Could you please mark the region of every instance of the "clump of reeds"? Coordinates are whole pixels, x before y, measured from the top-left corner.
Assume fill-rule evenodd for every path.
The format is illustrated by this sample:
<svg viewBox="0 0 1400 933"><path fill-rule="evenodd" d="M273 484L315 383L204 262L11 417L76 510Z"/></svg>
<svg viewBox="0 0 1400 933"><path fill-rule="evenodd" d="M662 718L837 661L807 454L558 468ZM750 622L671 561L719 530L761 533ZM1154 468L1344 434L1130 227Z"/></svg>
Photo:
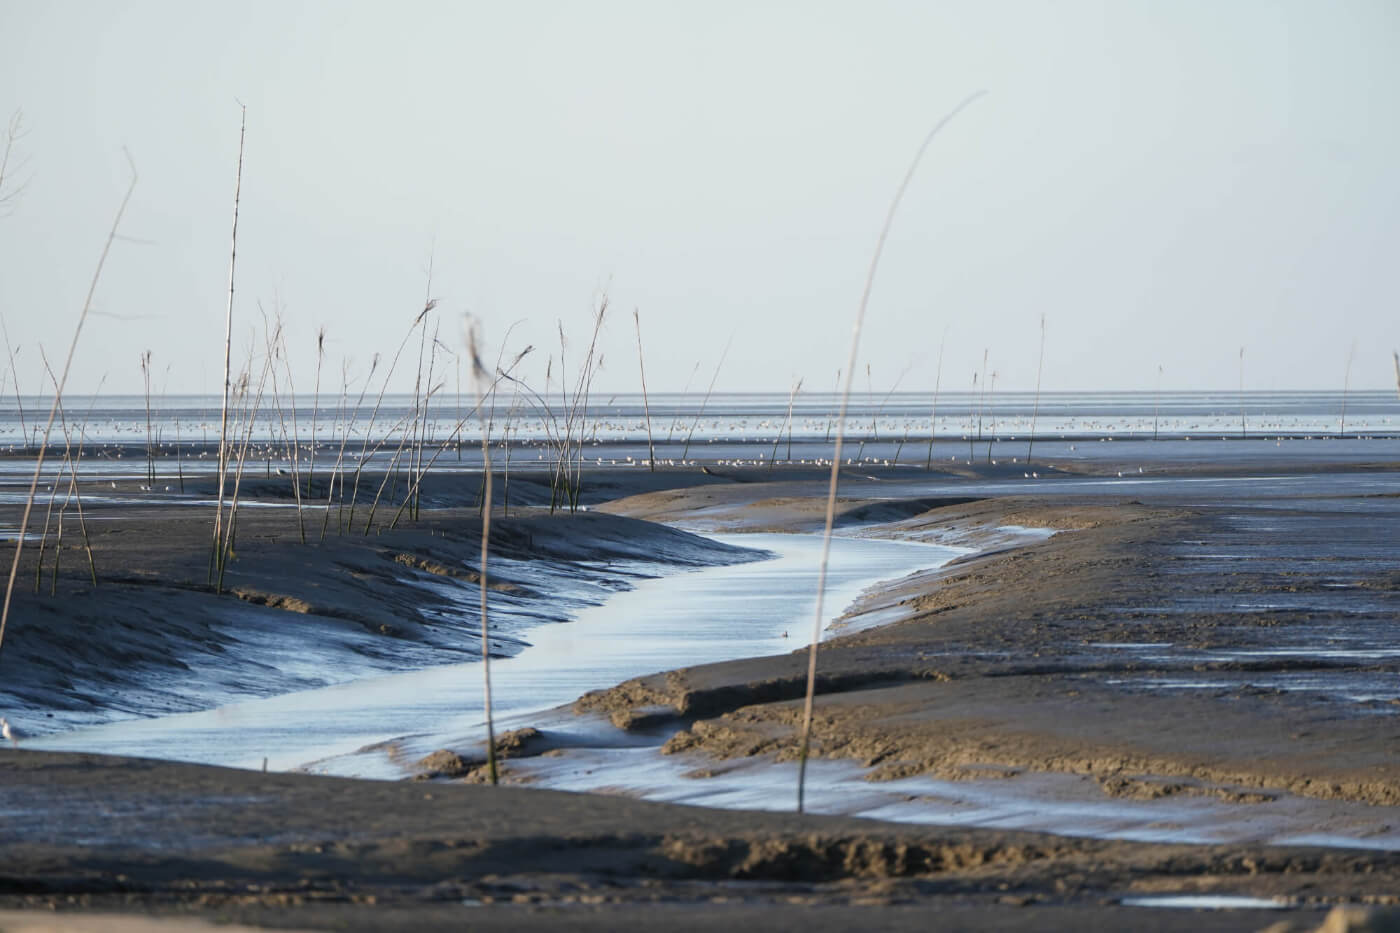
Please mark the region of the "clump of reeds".
<svg viewBox="0 0 1400 933"><path fill-rule="evenodd" d="M810 749L818 650L823 620L823 607L843 443L845 418L850 396L851 378L858 357L859 341L867 306L881 255L898 206L926 150L939 131L960 112L985 92L980 91L965 99L933 127L918 149L891 202L872 257L855 317L846 380L842 393L837 421L836 441L832 458L817 587L817 595L812 636L810 645L800 741L797 809L800 813L804 809L805 775Z"/></svg>
<svg viewBox="0 0 1400 933"><path fill-rule="evenodd" d="M2 645L21 559L27 528L43 467L44 457L75 352L92 305L93 298L112 245L116 240L121 221L137 182L137 174L128 154L131 178L108 233L101 252L74 330L61 376L58 380L41 444L38 449L34 471L16 537L15 551L5 593L3 607L0 607L0 645Z"/></svg>

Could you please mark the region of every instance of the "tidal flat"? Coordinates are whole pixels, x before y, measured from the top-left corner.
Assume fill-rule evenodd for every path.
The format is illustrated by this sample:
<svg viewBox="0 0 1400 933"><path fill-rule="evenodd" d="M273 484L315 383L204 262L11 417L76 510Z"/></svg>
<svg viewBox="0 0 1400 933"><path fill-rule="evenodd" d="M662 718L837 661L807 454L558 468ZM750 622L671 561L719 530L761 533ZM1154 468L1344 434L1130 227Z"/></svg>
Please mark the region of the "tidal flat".
<svg viewBox="0 0 1400 933"><path fill-rule="evenodd" d="M926 929L931 908L954 929L1314 929L1334 905L1384 909L1400 890L1400 534L1400 442L1379 424L1367 438L1088 440L1092 431L1041 443L1032 465L1019 442L938 441L927 463L885 437L842 469L833 572L886 548L830 591L819 654L808 813L794 814L797 739L812 622L811 561L792 556L791 576L765 578L786 545L809 552L824 519L827 471L811 457L763 463L773 439L727 438L723 456L651 469L600 443L578 513L549 508L547 475L524 467L513 477L509 518L497 498L489 575L496 681L505 693L512 663L537 677L497 721L504 787L482 786L483 729L465 694L478 691L479 475L470 464L429 477L417 519L344 535L331 508L327 538L301 544L299 511L272 469L248 482L236 553L221 593L208 583L208 474L170 493L92 461L86 517L98 585L70 523L56 574L28 545L4 652L0 704L30 737L0 753L0 891L4 906L330 930L433 926L596 929L670 923L688 928ZM606 682L552 675L551 665L615 642L633 649L632 673ZM401 698L371 729L323 741L313 722L344 715L388 678ZM715 623L713 638L659 606L662 593ZM18 524L15 494L0 507L7 528ZM199 717L198 742L174 727ZM178 738L142 748L142 734Z"/></svg>

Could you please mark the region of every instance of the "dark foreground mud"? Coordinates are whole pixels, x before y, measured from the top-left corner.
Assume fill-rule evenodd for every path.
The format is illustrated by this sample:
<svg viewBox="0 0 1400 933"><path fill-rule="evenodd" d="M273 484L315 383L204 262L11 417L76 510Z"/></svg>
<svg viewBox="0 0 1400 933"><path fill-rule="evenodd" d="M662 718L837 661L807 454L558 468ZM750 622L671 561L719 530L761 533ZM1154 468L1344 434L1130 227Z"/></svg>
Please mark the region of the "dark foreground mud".
<svg viewBox="0 0 1400 933"><path fill-rule="evenodd" d="M894 929L927 928L929 906L954 911L961 929L1031 928L1105 921L1141 929L1250 929L1255 917L1237 912L1194 922L1177 912L1120 906L1122 897L1167 890L1387 903L1400 886L1400 855L1300 848L1268 850L1104 842L1025 833L918 828L838 818L715 811L597 796L506 788L354 781L71 754L8 752L0 756L5 818L0 834L0 899L7 907L140 910L316 928L383 929L403 923L537 928L628 926L668 916L688 928L716 928L720 921L842 929L868 924Z"/></svg>

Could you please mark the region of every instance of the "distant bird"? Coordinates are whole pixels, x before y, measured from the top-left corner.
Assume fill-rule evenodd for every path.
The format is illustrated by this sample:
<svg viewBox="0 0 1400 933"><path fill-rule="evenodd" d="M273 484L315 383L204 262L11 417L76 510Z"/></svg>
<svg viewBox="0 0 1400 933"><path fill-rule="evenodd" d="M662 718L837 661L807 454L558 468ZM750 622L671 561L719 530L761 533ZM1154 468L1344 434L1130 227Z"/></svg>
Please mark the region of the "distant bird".
<svg viewBox="0 0 1400 933"><path fill-rule="evenodd" d="M5 740L11 742L14 747L18 749L19 739L22 734L19 730L12 726L6 718L0 716L0 735Z"/></svg>

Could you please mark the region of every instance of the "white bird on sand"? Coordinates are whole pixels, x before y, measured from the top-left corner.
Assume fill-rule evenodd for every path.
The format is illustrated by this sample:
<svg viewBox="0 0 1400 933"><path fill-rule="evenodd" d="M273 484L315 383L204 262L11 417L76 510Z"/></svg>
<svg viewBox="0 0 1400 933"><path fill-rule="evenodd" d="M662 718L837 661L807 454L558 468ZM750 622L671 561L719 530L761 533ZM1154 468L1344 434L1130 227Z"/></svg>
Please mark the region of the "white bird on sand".
<svg viewBox="0 0 1400 933"><path fill-rule="evenodd" d="M12 726L6 718L0 716L0 735L5 740L11 742L16 749L19 743L18 741L22 734L19 730Z"/></svg>

